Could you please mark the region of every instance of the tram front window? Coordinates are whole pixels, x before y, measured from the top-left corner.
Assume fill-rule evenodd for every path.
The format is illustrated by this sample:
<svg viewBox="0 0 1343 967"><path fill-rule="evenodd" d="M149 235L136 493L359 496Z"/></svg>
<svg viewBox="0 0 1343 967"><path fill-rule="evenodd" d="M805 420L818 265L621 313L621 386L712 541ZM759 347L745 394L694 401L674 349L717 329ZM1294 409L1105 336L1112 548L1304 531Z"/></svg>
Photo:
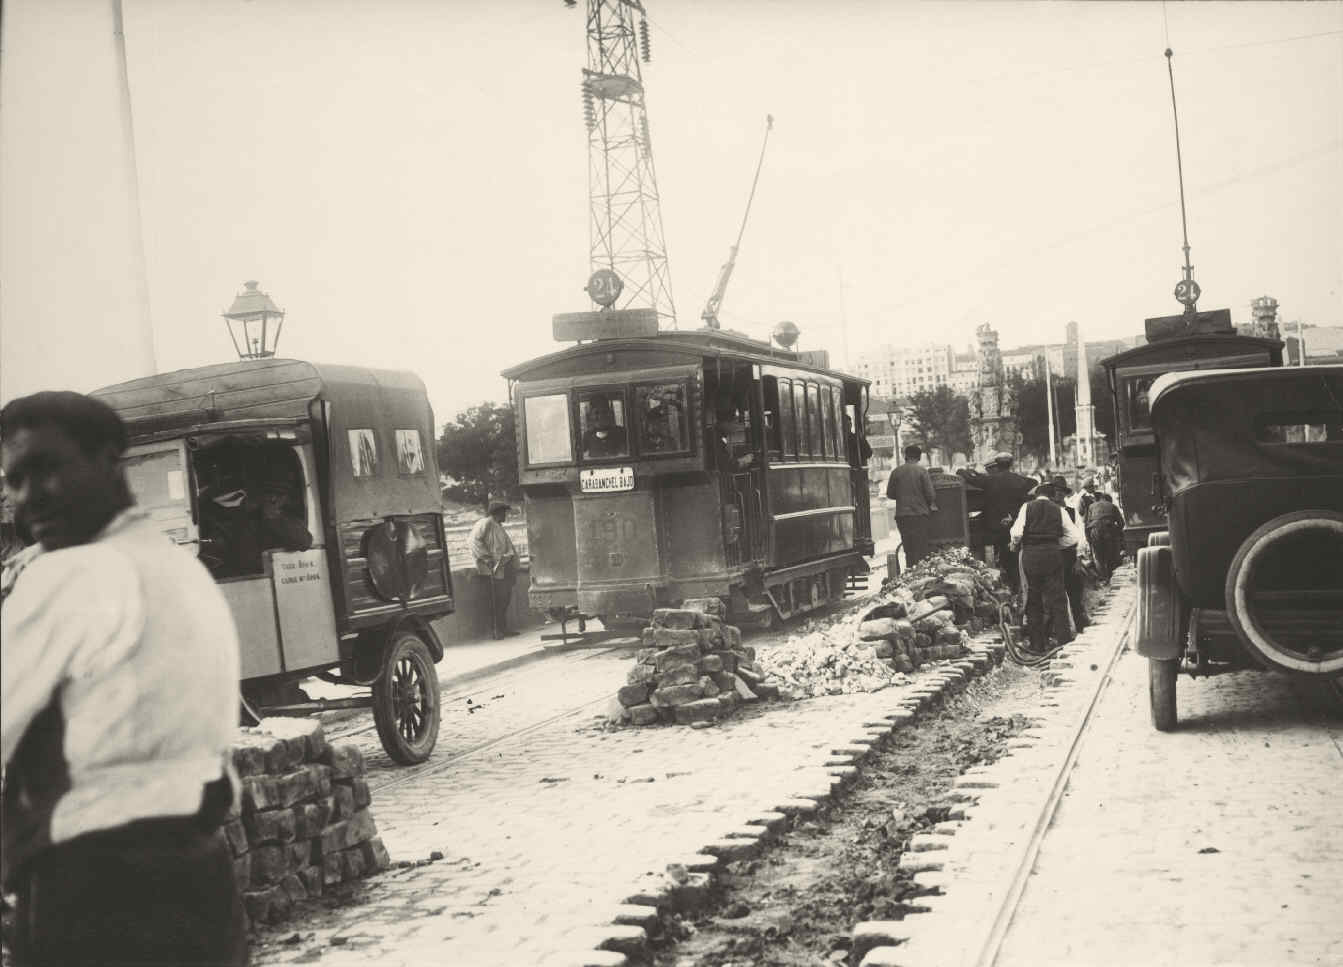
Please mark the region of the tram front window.
<svg viewBox="0 0 1343 967"><path fill-rule="evenodd" d="M642 385L637 388L637 402L642 455L655 455L689 451L688 422L686 416L685 387L679 383Z"/></svg>
<svg viewBox="0 0 1343 967"><path fill-rule="evenodd" d="M623 390L601 390L581 393L578 399L582 448L582 456L585 460L626 456L630 453Z"/></svg>
<svg viewBox="0 0 1343 967"><path fill-rule="evenodd" d="M526 438L527 459L529 466L572 462L568 398L567 394L526 397L523 403Z"/></svg>

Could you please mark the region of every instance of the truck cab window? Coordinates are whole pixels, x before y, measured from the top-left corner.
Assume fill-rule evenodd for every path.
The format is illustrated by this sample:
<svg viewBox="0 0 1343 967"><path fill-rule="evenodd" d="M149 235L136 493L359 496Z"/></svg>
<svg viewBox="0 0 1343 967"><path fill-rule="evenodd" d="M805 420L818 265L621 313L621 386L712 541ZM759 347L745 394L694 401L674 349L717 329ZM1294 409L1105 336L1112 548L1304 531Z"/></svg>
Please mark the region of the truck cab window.
<svg viewBox="0 0 1343 967"><path fill-rule="evenodd" d="M308 527L302 464L290 445L280 443L226 442L198 451L194 460L202 560L217 579L263 575L263 552L270 550L307 550L314 541Z"/></svg>
<svg viewBox="0 0 1343 967"><path fill-rule="evenodd" d="M630 452L623 390L601 390L581 392L578 398L581 445L581 453L584 460L589 460L628 456Z"/></svg>
<svg viewBox="0 0 1343 967"><path fill-rule="evenodd" d="M567 394L560 394L525 397L523 406L526 440L527 461L530 466L572 462L569 405Z"/></svg>

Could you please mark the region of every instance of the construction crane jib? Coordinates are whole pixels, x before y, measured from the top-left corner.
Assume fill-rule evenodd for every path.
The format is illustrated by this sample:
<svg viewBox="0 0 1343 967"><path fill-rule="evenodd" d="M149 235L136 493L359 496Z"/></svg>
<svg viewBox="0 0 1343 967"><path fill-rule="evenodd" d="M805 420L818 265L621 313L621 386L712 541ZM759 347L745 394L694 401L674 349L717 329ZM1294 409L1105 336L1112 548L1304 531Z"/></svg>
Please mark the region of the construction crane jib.
<svg viewBox="0 0 1343 967"><path fill-rule="evenodd" d="M773 115L767 115L765 133L746 208L736 242L731 246L728 258L721 268L714 288L701 315L702 319L707 327L714 329L720 329L718 314L733 271L763 164L765 153L773 123Z"/></svg>

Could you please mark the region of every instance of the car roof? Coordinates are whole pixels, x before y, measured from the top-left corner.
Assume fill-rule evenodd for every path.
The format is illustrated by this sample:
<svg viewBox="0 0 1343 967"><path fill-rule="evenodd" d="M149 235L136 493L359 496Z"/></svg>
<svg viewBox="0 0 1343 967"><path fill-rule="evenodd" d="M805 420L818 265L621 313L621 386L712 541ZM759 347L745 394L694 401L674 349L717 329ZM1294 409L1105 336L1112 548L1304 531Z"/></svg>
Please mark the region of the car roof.
<svg viewBox="0 0 1343 967"><path fill-rule="evenodd" d="M1294 382L1320 376L1328 377L1330 382L1343 376L1343 364L1299 367L1261 367L1226 369L1177 371L1162 375L1152 384L1149 394L1149 406L1153 411L1162 399L1189 389L1226 385L1249 384L1268 385Z"/></svg>

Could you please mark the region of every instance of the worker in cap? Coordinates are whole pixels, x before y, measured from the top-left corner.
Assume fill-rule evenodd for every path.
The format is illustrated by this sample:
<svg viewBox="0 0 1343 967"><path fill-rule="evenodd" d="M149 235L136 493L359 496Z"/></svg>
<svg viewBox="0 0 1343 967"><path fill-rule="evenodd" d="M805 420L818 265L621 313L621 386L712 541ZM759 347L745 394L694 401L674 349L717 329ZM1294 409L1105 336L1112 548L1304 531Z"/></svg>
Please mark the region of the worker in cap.
<svg viewBox="0 0 1343 967"><path fill-rule="evenodd" d="M1025 617L1031 650L1037 653L1048 652L1051 629L1060 646L1073 638L1068 618L1068 606L1062 571L1061 541L1064 533L1066 513L1055 501L1056 485L1052 479L1041 483L1032 490L1032 499L1022 505L1010 530L1010 543L1013 550L1020 548L1021 580L1025 587Z"/></svg>
<svg viewBox="0 0 1343 967"><path fill-rule="evenodd" d="M470 534L470 544L476 568L475 575L477 582L482 586L490 606L492 635L497 639L514 636L518 633L507 628L508 610L513 590L518 559L516 548L503 526L511 507L507 500L493 498L488 501L486 514L475 523Z"/></svg>
<svg viewBox="0 0 1343 967"><path fill-rule="evenodd" d="M1035 481L1012 471L1013 456L1007 452L998 452L986 465L988 473L980 474L966 468L956 471L967 483L983 491L983 519L987 544L994 549L994 564L1001 570L1004 582L1015 592L1019 590L1017 555L1010 544L1009 529L1013 520L1035 485Z"/></svg>

